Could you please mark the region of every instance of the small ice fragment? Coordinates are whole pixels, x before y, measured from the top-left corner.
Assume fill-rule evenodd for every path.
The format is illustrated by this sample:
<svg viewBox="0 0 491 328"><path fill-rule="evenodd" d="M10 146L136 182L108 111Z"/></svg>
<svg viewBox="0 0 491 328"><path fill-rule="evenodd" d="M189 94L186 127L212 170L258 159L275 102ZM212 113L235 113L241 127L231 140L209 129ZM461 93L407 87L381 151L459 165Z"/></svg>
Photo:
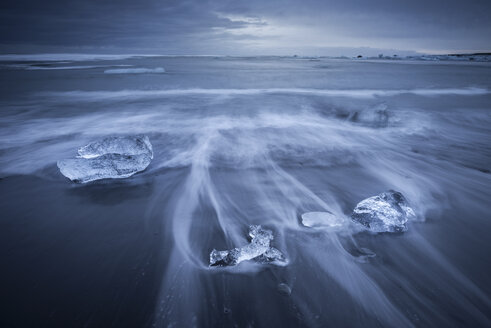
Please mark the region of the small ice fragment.
<svg viewBox="0 0 491 328"><path fill-rule="evenodd" d="M277 249L271 246L268 250L255 259L257 262L262 263L271 263L279 266L283 266L287 264L286 260L283 254Z"/></svg>
<svg viewBox="0 0 491 328"><path fill-rule="evenodd" d="M284 283L279 283L277 287L278 291L289 296L290 296L292 291L290 287L286 284Z"/></svg>
<svg viewBox="0 0 491 328"><path fill-rule="evenodd" d="M122 68L116 69L109 69L104 71L105 74L148 74L153 73L151 74L160 73L165 73L165 69L161 67L157 67L155 68L126 68L120 69Z"/></svg>
<svg viewBox="0 0 491 328"><path fill-rule="evenodd" d="M342 221L331 213L327 212L308 212L301 215L302 220L302 224L307 227L319 227L323 226L332 227L338 227L342 225Z"/></svg>
<svg viewBox="0 0 491 328"><path fill-rule="evenodd" d="M229 266L238 264L243 261L250 260L255 260L261 263L271 263L279 265L284 265L286 261L282 253L278 250L276 248L270 247L270 243L273 238L272 231L264 229L262 229L260 225L251 225L249 228L249 235L252 239L249 244L241 248L235 248L231 250L219 251L214 249L210 254L210 266Z"/></svg>
<svg viewBox="0 0 491 328"><path fill-rule="evenodd" d="M399 192L392 190L377 195L366 199L357 204L351 216L352 220L363 225L370 230L374 232L402 232L407 230L406 222L410 219L415 218L415 214L412 208L410 208L404 196Z"/></svg>
<svg viewBox="0 0 491 328"><path fill-rule="evenodd" d="M146 169L153 158L153 149L147 136L129 136L125 137L111 137L105 138L100 141L93 142L77 150L79 154L78 158L59 160L57 165L63 175L75 182L84 183L101 179L112 178L126 178Z"/></svg>
<svg viewBox="0 0 491 328"><path fill-rule="evenodd" d="M364 255L368 257L375 257L376 255L373 251L367 248L362 248L364 247L360 248L360 252Z"/></svg>
<svg viewBox="0 0 491 328"><path fill-rule="evenodd" d="M230 265L237 264L233 261L235 260L232 256L228 256L231 251L217 251L214 248L210 254L210 265Z"/></svg>
<svg viewBox="0 0 491 328"><path fill-rule="evenodd" d="M374 252L367 248L359 248L356 253L355 258L356 261L362 263L367 263L369 259L375 257L376 255Z"/></svg>

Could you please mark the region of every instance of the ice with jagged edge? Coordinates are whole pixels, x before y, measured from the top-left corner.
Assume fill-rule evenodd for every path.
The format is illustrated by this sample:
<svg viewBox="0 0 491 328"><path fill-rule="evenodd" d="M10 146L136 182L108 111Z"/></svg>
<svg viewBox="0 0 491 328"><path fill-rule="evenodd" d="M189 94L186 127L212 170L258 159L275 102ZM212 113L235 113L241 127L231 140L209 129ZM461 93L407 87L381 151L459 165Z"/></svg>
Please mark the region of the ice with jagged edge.
<svg viewBox="0 0 491 328"><path fill-rule="evenodd" d="M56 163L61 173L66 177L75 182L84 183L101 179L114 178L127 178L138 172L145 170L148 166L153 158L153 149L148 137L144 135L138 135L134 136L111 136L79 148L77 158L60 160Z"/></svg>
<svg viewBox="0 0 491 328"><path fill-rule="evenodd" d="M239 264L241 262L249 260L254 260L260 263L270 263L278 265L286 265L287 262L283 254L277 249L269 245L273 239L273 234L271 230L264 229L259 225L251 225L249 228L249 235L251 238L251 242L246 246L239 248L235 248L231 250L219 251L215 249L210 253L210 266L231 266Z"/></svg>
<svg viewBox="0 0 491 328"><path fill-rule="evenodd" d="M337 217L333 214L329 212L308 212L301 215L302 220L302 224L307 227L313 228L322 227L328 227L333 228L342 226L343 223L341 219Z"/></svg>
<svg viewBox="0 0 491 328"><path fill-rule="evenodd" d="M408 204L404 196L399 192L392 190L377 195L366 199L357 204L351 216L352 220L363 225L371 231L376 232L403 232L407 230L406 224L409 219L413 219L416 217L414 211Z"/></svg>

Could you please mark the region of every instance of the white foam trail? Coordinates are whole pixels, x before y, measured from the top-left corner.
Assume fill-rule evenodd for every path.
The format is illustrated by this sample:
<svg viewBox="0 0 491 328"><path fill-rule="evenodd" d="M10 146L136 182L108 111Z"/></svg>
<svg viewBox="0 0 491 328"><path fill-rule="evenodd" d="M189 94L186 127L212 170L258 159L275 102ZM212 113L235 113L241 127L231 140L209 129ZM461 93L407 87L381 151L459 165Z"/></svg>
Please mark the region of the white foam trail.
<svg viewBox="0 0 491 328"><path fill-rule="evenodd" d="M439 172L440 168L410 151L410 139L416 132L428 137L428 131L439 126L448 131L450 125L437 114L414 110L407 117L401 108L393 114L402 119L400 124L376 129L309 110L241 113L217 112L182 111L173 108L175 103L158 102L146 107L129 103L118 106L119 111L100 111L82 115L19 121L17 116L9 117L0 133L0 149L4 150L0 162L1 171L32 172L74 151L86 141L102 134L149 133L157 151L153 167L144 173L144 178L152 179L155 172L179 171L180 177L162 191L172 199L166 204L164 225L169 234L169 263L162 282L155 322L164 326L175 321L186 322L190 312L199 314L203 306L197 299L217 300L216 292L203 287L206 279L223 269L208 269L208 251L225 243L230 248L247 244L245 229L249 224L263 224L274 232L274 246L282 251L290 261L292 274L311 270L320 273L314 287L311 280L298 281L296 286L302 293L292 295L304 314L312 312L312 303L323 304L325 293L336 284L346 296L347 304L355 303L356 315L374 317L385 325L410 326L405 312L377 275L365 270L352 254L345 250L340 241L356 232L348 217L349 209L342 201L344 192L352 193L343 198L360 199L393 187L404 193L421 215L435 204L443 208L447 190L463 190L466 180L474 177L462 168L455 168L450 172ZM317 230L313 233L299 223L299 213L306 209L328 211L343 219L344 225L334 233L330 230ZM453 276L457 289L442 292L443 296L461 295L476 296L489 303L476 286L472 285L435 251L427 255ZM230 91L253 95L258 93L283 94L285 89L214 89L193 89L204 95L220 95ZM264 267L246 262L226 270L230 273L244 275L253 273ZM481 94L485 89L438 89L430 95L465 94ZM189 90L137 91L142 98L152 95L188 95ZM94 95L109 95L111 100L125 94L119 92L79 92L80 97L87 100ZM364 91L363 97L383 94L382 90ZM476 176L486 188L490 178L483 174ZM395 246L399 241L394 236L394 252L405 252ZM458 302L468 310L472 305L466 301ZM459 293L459 282L469 293ZM314 92L310 89L286 89L304 92ZM35 111L40 103L31 100ZM347 95L357 90L343 90ZM465 141L479 138L466 136ZM304 163L292 169L299 160ZM336 166L342 166L343 171L336 171ZM334 90L324 90L327 96ZM63 101L74 101L67 96ZM59 93L63 96L77 93ZM398 280L389 272L388 277Z"/></svg>
<svg viewBox="0 0 491 328"><path fill-rule="evenodd" d="M379 97L389 97L407 94L429 97L436 96L474 96L485 95L490 93L489 89L474 87L466 88L430 89L403 89L395 90L373 89L352 89L348 90L296 88L275 88L253 89L204 89L200 88L184 89L152 90L132 90L110 91L84 91L52 92L40 93L40 95L66 98L71 101L90 101L120 99L139 99L165 97L194 95L213 96L251 96L263 94L324 96L333 97L342 97L367 99ZM115 70L123 74L123 70Z"/></svg>
<svg viewBox="0 0 491 328"><path fill-rule="evenodd" d="M310 258L317 262L318 266L331 278L339 284L352 298L356 302L370 314L374 316L388 326L401 327L412 327L413 325L403 314L400 310L396 308L375 281L370 278L357 264L349 253L347 253L339 241L337 235L329 235L321 245L307 241L310 245L306 245L312 253L318 255ZM318 247L322 247L320 253Z"/></svg>

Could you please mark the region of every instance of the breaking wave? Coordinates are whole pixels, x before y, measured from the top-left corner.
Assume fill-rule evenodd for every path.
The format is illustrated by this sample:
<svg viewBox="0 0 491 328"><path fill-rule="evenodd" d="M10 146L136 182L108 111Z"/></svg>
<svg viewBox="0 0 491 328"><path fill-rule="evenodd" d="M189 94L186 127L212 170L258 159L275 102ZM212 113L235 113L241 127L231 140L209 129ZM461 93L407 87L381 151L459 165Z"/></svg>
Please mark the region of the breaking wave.
<svg viewBox="0 0 491 328"><path fill-rule="evenodd" d="M147 90L96 91L83 91L51 92L41 93L40 95L55 97L62 97L68 100L79 101L109 100L116 99L128 100L129 99L143 99L165 97L170 97L191 95L216 96L235 96L278 95L298 95L313 96L336 97L367 99L379 97L390 97L407 94L412 95L429 97L446 96L475 96L486 95L490 93L489 89L474 87L466 88L430 89L411 89L389 90L356 89L348 90L324 89L288 88L246 89L203 89L199 88L189 89ZM114 69L115 73L131 73L132 70L146 70L144 69Z"/></svg>

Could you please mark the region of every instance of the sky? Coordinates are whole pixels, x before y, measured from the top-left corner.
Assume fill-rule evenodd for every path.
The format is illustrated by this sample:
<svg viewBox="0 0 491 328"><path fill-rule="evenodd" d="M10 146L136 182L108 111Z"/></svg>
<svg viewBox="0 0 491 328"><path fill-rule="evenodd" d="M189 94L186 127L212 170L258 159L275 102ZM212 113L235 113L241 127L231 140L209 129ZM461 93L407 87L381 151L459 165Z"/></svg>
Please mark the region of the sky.
<svg viewBox="0 0 491 328"><path fill-rule="evenodd" d="M0 7L0 53L52 53L56 52L158 54L215 55L318 55L337 56L344 55L409 54L413 52L430 53L491 52L491 0L414 0L410 1L386 0L241 0L117 0L2 0Z"/></svg>

